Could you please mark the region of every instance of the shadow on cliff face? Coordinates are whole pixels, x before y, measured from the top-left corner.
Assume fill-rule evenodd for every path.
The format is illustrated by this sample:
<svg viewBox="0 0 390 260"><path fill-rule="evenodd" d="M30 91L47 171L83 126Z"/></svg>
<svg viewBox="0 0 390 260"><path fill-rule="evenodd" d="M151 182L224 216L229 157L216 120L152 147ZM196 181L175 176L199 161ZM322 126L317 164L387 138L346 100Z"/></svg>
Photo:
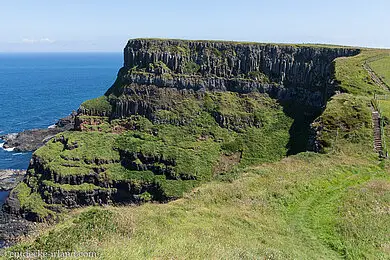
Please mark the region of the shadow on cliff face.
<svg viewBox="0 0 390 260"><path fill-rule="evenodd" d="M293 155L310 150L309 144L310 138L313 138L310 134L311 130L311 124L323 111L323 109L316 107L311 107L291 102L284 102L282 104L284 112L290 117L294 119L294 121L289 131L290 137L287 147L288 149L287 156Z"/></svg>

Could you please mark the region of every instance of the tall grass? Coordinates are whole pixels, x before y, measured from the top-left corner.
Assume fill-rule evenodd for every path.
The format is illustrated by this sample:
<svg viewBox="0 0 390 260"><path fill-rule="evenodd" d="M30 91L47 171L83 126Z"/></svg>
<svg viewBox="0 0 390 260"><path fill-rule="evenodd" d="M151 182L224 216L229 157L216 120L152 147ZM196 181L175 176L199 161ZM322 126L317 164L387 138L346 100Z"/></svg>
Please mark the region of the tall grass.
<svg viewBox="0 0 390 260"><path fill-rule="evenodd" d="M182 199L166 204L146 204L139 207L108 207L104 209L84 209L65 222L35 239L27 240L11 250L66 250L95 251L104 259L147 258L172 259L235 259L239 258L250 259L256 258L277 259L386 259L389 255L390 238L387 232L390 228L390 189L387 165L362 157L353 157L341 154L321 155L310 153L303 153L278 162L247 168L233 176L226 182L211 182L189 193ZM88 216L97 214L104 217L104 221L93 222ZM361 148L357 146L350 146L352 150Z"/></svg>

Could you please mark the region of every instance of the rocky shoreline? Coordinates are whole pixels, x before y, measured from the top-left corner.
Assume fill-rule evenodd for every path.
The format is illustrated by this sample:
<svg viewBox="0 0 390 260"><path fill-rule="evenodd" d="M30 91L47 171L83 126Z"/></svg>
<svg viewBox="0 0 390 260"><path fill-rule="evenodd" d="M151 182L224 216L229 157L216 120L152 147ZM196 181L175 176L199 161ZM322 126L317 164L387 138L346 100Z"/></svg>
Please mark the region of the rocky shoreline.
<svg viewBox="0 0 390 260"><path fill-rule="evenodd" d="M2 203L0 203L1 207L0 214L0 248L7 247L12 245L16 242L22 237L28 235L28 233L32 231L35 224L24 219L18 216L7 213L3 210ZM0 191L3 192L12 190L24 177L26 172L25 170L13 170L9 169L7 170L0 170Z"/></svg>
<svg viewBox="0 0 390 260"><path fill-rule="evenodd" d="M74 111L72 114L66 117L61 119L52 127L45 129L36 129L28 130L18 133L14 133L1 136L0 137L4 142L3 147L5 149L10 149L14 151L21 152L35 151L36 150L43 145L57 134L66 131L73 129L74 125L74 121L76 113Z"/></svg>
<svg viewBox="0 0 390 260"><path fill-rule="evenodd" d="M16 187L16 186L23 178L26 172L25 170L15 170L9 169L7 170L0 170L0 191L7 191L11 190Z"/></svg>
<svg viewBox="0 0 390 260"><path fill-rule="evenodd" d="M35 151L43 145L57 134L74 128L74 121L76 113L74 112L70 115L61 119L52 127L45 129L36 129L28 130L18 133L0 136L0 139L4 140L3 148L13 150L11 151L24 152ZM0 248L11 246L17 242L20 238L29 234L35 229L36 223L27 220L14 214L7 213L4 209L2 203L0 203ZM7 170L0 170L0 192L9 191L16 187L17 184L22 181L26 172L25 170L5 169Z"/></svg>

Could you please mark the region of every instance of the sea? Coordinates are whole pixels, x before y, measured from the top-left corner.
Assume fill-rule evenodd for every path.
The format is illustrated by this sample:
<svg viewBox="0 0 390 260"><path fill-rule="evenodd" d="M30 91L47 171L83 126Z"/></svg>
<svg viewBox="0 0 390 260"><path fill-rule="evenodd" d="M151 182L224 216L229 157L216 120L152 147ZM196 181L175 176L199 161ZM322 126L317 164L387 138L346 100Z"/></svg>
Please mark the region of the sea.
<svg viewBox="0 0 390 260"><path fill-rule="evenodd" d="M79 106L83 101L103 95L115 80L119 68L123 66L123 53L116 53L0 53L0 136L9 133L15 133L30 129L51 127L59 119L68 115L73 111L77 110ZM15 152L11 150L3 150L3 142L0 138L0 169L27 169L32 153L25 153ZM0 191L0 205L6 194Z"/></svg>

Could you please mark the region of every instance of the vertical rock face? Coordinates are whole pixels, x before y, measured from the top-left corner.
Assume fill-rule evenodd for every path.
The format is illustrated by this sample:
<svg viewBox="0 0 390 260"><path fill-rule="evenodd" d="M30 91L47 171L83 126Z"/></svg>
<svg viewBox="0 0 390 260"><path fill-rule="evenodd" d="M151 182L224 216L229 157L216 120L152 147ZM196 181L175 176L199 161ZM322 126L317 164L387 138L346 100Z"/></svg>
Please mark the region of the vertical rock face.
<svg viewBox="0 0 390 260"><path fill-rule="evenodd" d="M253 72L259 71L265 74L274 82L286 85L304 85L317 86L322 85L331 75L331 63L336 57L356 55L358 51L353 49L339 48L301 47L278 45L269 45L250 43L246 44L223 42L190 41L170 40L146 40L139 39L135 40L130 40L124 50L124 66L129 69L135 66L142 68L147 68L150 63L163 62L173 73L180 74L186 74L186 64L193 62L199 66L197 73L203 76L214 75L218 77L229 78L235 77Z"/></svg>
<svg viewBox="0 0 390 260"><path fill-rule="evenodd" d="M333 81L333 69L332 61L338 57L355 55L359 53L358 49L344 48L334 48L314 46L296 46L265 44L207 41L163 40L155 39L137 39L129 41L124 50L124 67L119 71L117 81L105 95L128 96L135 95L134 89L140 86L149 87L183 89L199 91L228 91L242 93L259 92L268 94L272 97L284 101L291 101L314 107L323 107L327 99L335 92L335 85ZM135 104L127 105L123 98L119 100L111 100L115 110L113 117L122 117L128 115L129 107Z"/></svg>
<svg viewBox="0 0 390 260"><path fill-rule="evenodd" d="M124 65L125 69L138 68L145 68L149 72L160 74L167 72L175 74L196 74L206 78L211 76L228 79L248 76L256 81L257 72L265 74L272 82L290 87L294 86L321 87L331 79L332 73L332 62L336 57L356 55L359 51L355 49L298 46L272 45L249 43L216 42L202 41L158 40L136 39L129 41L124 51ZM165 71L151 70L149 65L159 62L165 63Z"/></svg>

